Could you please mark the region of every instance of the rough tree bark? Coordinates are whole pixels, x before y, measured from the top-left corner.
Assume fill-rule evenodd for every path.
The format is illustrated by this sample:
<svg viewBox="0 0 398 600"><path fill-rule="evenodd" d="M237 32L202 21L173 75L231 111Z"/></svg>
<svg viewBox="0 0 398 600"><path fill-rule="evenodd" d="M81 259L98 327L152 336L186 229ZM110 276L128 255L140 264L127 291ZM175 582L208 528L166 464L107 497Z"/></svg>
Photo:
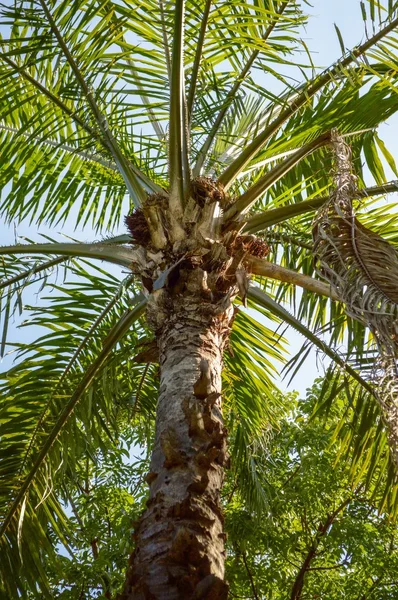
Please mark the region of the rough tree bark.
<svg viewBox="0 0 398 600"><path fill-rule="evenodd" d="M224 547L223 518L220 503L220 492L228 459L226 448L226 432L221 415L221 378L223 349L227 340L233 312L232 305L220 312L220 307L203 299L195 280L204 272L199 269L188 274L186 286L189 292L174 302L172 311L166 316L158 339L161 375L156 424L156 435L148 480L150 492L147 508L136 527L134 552L132 556L124 598L131 600L151 598L170 600L209 598L219 599L226 598L228 586L224 581ZM158 299L153 306L157 320L165 311Z"/></svg>

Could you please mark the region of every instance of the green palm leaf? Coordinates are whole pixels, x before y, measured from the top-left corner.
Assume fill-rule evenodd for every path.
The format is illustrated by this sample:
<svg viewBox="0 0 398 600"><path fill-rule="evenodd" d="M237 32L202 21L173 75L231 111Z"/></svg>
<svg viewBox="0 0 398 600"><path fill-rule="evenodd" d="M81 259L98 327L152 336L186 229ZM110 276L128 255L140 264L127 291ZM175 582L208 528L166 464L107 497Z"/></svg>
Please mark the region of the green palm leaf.
<svg viewBox="0 0 398 600"><path fill-rule="evenodd" d="M94 275L79 267L74 273L80 277L80 283L64 288L65 293L52 298L50 333L43 336L34 344L17 344L21 361L3 378L1 411L2 417L3 462L1 499L3 520L2 552L4 569L14 554L13 575L19 587L26 584L33 589L38 584L45 592L46 584L42 561L44 557L33 550L29 540L34 528L43 539L43 549L51 554L51 546L44 540L47 536L47 522L51 523L61 542L68 547L68 521L61 504L62 497L54 488L59 477L65 483L69 478L73 480L77 462L87 453L94 452L106 442L111 430L117 431L117 420L112 413L114 407L110 389L116 385L109 367L111 357L115 365L125 361L127 346L123 347L123 336L134 337L132 326L142 314L145 303L136 297L133 308L126 308L126 297L120 302L121 290L115 288L118 284L117 279L107 281L101 271ZM87 282L88 298L92 298L91 307L86 300L86 313L80 309L83 276ZM33 580L26 579L20 569L21 560L32 563ZM33 384L32 375L35 371L40 374L41 384L40 395ZM42 310L35 309L33 323L44 322ZM104 290L115 294L104 307ZM28 507L23 516L20 510L25 498L29 498ZM103 295L91 295L97 284ZM56 346L62 342L63 354L56 353ZM22 557L14 559L19 546ZM134 376L140 378L141 367ZM85 402L76 407L84 396ZM87 330L87 325L91 320L92 326ZM74 444L64 444L72 439ZM35 511L35 502L40 508ZM3 573L2 580L8 579ZM21 412L26 416L21 420Z"/></svg>
<svg viewBox="0 0 398 600"><path fill-rule="evenodd" d="M208 327L194 347L185 390L206 419L218 419L208 440L214 454L212 477L202 473L188 488L191 493L203 486L200 503L218 518L219 489L210 503L206 499L208 482L227 465L218 372L208 376L213 354L207 332L224 348L223 407L233 464L226 501L236 498L259 522L272 521L277 491L268 477L270 439L294 420L295 401L278 390L278 378L299 372L313 348L328 361L317 398L306 398L316 420L340 413L330 436L353 489L363 484L381 512L394 519L398 513L397 487L374 383L369 375L375 358L374 336L366 319L354 320L341 300L340 288L323 281L324 271L316 271L312 233L312 214L330 200L332 161L328 146L335 127L350 145L359 188L354 201L358 225L387 240L392 251L398 243L396 203L380 204L380 197L397 192L397 182L386 180L386 165L398 177L396 162L379 135L378 127L397 112L397 8L393 2L360 4L366 28L370 23L374 34L348 52L337 25L336 32L344 56L320 73L300 35L307 18L296 0L223 1L89 0L79 3L38 0L1 6L0 73L0 212L6 222L88 227L87 240L100 231L114 231L116 236L91 243L55 241L51 231L41 244L30 240L0 247L1 334L0 353L10 366L0 379L0 555L0 593L9 598L51 597L65 591L71 571L88 551L92 554L94 578L106 598L121 584L120 563L127 551L127 533L145 500L142 479L150 481L151 494L145 519L159 499L156 486L199 468L188 441L177 464L159 460L168 476L154 470L165 439L154 431L158 391L161 397L171 380L165 376L169 345L162 343L167 332L171 345L207 319ZM99 548L86 517L83 479L95 479L109 455L119 470L132 469L137 491L128 493L123 542L116 561ZM225 592L220 559L211 563L214 549L222 546L221 531L208 556L207 580L193 563L187 573L176 552L170 566L176 585L185 585L183 597ZM304 340L297 354L289 359L282 326L294 328ZM139 569L127 581L123 599L134 593L131 581L144 581ZM255 567L255 559L238 543L245 569ZM174 390L167 399L171 414L181 390ZM232 307L239 290L243 304L248 296L249 308ZM372 292L358 279L354 296ZM249 593L268 595L252 579ZM119 233L125 216L132 237ZM142 455L130 466L134 443ZM137 525L136 545L146 543ZM139 552L131 557L132 572L136 569ZM22 320L16 342L14 319ZM156 448L151 468L148 457L154 443ZM206 394L196 392L206 378ZM190 439L194 440L193 426L186 424ZM184 560L190 561L195 552L185 552Z"/></svg>

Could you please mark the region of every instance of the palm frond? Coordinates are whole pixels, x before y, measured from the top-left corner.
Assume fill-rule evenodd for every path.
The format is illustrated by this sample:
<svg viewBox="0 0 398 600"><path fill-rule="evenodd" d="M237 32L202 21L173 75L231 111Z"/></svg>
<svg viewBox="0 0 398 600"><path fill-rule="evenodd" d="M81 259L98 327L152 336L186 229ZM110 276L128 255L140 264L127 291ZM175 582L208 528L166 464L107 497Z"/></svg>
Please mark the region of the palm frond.
<svg viewBox="0 0 398 600"><path fill-rule="evenodd" d="M347 372L371 394L375 394L371 385L356 371L348 364L346 363L345 359L332 349L315 334L308 329L304 324L291 314L282 306L276 302L259 288L253 286L248 289L248 297L261 306L271 311L280 318L293 327L300 333L307 338L310 343L315 345L319 349L343 370L347 370Z"/></svg>
<svg viewBox="0 0 398 600"><path fill-rule="evenodd" d="M76 485L76 465L87 453L92 455L105 444L104 440L117 434L117 419L118 402L123 402L124 410L129 410L128 396L131 390L126 378L123 386L118 384L119 370L125 369L125 362L130 360L131 343L136 343L143 330L135 325L145 305L138 297L129 301L117 280L97 270L97 276L79 267L74 272L81 278L72 285L52 286L59 296L51 296L51 305L44 309L32 309L36 316L30 323L45 325L50 332L34 343L18 344L19 361L2 379L2 398L1 402L2 432L1 512L3 525L1 543L4 569L12 567L14 587L22 591L27 588L46 590L46 579L42 563L52 551L48 536L50 528L64 546L68 547L72 533L68 525L60 484ZM130 371L135 386L141 375L142 368L137 366ZM34 549L28 539L41 540L41 553ZM40 377L41 387L33 385L32 373ZM24 514L20 513L22 504L29 497ZM1 579L9 585L8 578L3 571ZM82 293L86 298L84 311L81 302ZM87 290L83 292L85 277ZM63 351L56 351L59 344ZM21 571L21 560L25 567Z"/></svg>
<svg viewBox="0 0 398 600"><path fill-rule="evenodd" d="M245 149L236 160L232 162L219 178L219 182L227 189L249 162L262 148L267 142L282 126L291 117L315 95L319 90L323 88L331 81L343 74L344 78L344 70L353 62L355 62L382 39L393 31L398 26L398 19L394 19L371 38L364 43L351 51L334 65L323 73L307 83L301 91L290 101L288 106L280 112L279 116L272 121Z"/></svg>
<svg viewBox="0 0 398 600"><path fill-rule="evenodd" d="M56 243L56 242L44 244L20 244L9 246L0 246L0 255L7 255L11 256L22 255L28 256L35 255L43 255L47 256L56 255L68 257L87 257L99 260L105 260L112 263L127 267L131 266L136 254L133 249L125 246L114 244L105 240L103 242L87 243Z"/></svg>
<svg viewBox="0 0 398 600"><path fill-rule="evenodd" d="M233 86L226 95L222 106L215 119L211 129L202 147L199 151L193 173L195 177L200 175L204 164L215 138L231 105L236 101L238 92L241 86L260 53L260 49L255 49L251 54L249 58L237 76ZM278 24L282 20L282 16L289 3L292 0L283 0L280 5L270 16L270 22L260 39L266 49L268 39Z"/></svg>
<svg viewBox="0 0 398 600"><path fill-rule="evenodd" d="M330 139L330 131L318 137L313 141L306 145L273 168L265 175L259 178L257 182L246 190L245 193L238 197L233 203L224 213L224 221L227 222L237 216L248 211L253 204L260 198L263 193L282 177L291 169L297 165L300 161L319 148L329 143Z"/></svg>
<svg viewBox="0 0 398 600"><path fill-rule="evenodd" d="M224 411L232 443L231 454L234 477L240 494L246 499L251 510L259 516L267 508L268 492L264 484L258 457L267 450L270 437L278 430L280 417L284 410L282 395L275 384L278 363L282 365L286 359L286 342L279 334L263 324L264 316L274 322L275 318L269 311L263 310L249 313L237 311L231 336L230 352L226 356L226 365L224 373Z"/></svg>
<svg viewBox="0 0 398 600"><path fill-rule="evenodd" d="M103 137L105 144L109 150L123 177L124 181L132 199L136 206L139 206L146 196L134 173L111 132L105 115L101 112L92 92L68 47L45 0L39 0L47 20L70 67L89 105L95 119L97 125Z"/></svg>
<svg viewBox="0 0 398 600"><path fill-rule="evenodd" d="M298 203L285 206L278 208L270 209L261 214L255 214L254 216L248 217L245 223L244 231L250 233L255 233L265 228L272 226L299 215L315 211L323 206L328 200L329 196L321 196L308 200L302 201ZM398 192L398 181L392 181L384 184L363 189L355 189L355 198L368 198L374 196L381 196L391 193Z"/></svg>

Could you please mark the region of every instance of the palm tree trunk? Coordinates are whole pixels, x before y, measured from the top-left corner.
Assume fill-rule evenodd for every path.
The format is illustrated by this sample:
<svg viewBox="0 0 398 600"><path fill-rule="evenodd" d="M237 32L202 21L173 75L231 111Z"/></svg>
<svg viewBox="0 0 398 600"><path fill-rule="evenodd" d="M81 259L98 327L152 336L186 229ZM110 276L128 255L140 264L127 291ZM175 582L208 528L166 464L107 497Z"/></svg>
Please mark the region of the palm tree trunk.
<svg viewBox="0 0 398 600"><path fill-rule="evenodd" d="M225 538L220 500L220 494L227 462L226 434L221 412L221 378L223 349L228 336L233 307L222 310L196 293L172 299L170 311L170 296L167 292L169 309L158 336L161 375L156 424L156 433L149 474L150 494L147 506L135 529L135 549L130 560L123 600L150 599L174 600L208 598L219 600L226 598L228 587L224 582ZM163 309L157 301L155 319Z"/></svg>

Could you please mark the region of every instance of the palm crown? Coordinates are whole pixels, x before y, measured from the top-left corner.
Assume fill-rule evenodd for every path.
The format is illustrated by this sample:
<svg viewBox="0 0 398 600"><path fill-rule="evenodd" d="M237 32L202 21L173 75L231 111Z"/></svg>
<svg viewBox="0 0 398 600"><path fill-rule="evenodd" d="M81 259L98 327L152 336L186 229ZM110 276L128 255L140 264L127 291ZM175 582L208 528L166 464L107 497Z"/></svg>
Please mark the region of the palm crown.
<svg viewBox="0 0 398 600"><path fill-rule="evenodd" d="M239 485L254 509L262 511L263 496L252 460L253 448L263 444L269 424L278 423L279 399L273 379L277 361L284 361L286 345L272 324L286 323L306 337L302 349L286 367L293 375L314 346L331 359L318 405L323 409L345 388L353 411L340 423L345 447L354 447L353 479L367 470L369 487L384 476L385 487L376 491L380 507L396 515L396 487L392 485L396 447L396 419L390 396L395 394L397 276L395 218L373 200L398 188L395 182L386 182L380 155L396 173L395 162L377 134L377 126L397 110L396 12L390 4L378 31L323 72L313 74L301 61L299 31L306 18L296 0L237 2L131 2L122 0L73 4L39 0L1 8L8 33L0 42L1 95L2 213L8 222L24 220L51 226L70 220L103 233L118 229L125 218L130 233L90 243L46 241L2 247L4 292L2 354L7 345L7 325L29 285L40 281L52 294L42 306L26 307L33 323L48 329L33 344L16 343L18 362L2 377L1 436L1 548L4 588L11 597L46 584L42 564L53 550L48 534L68 545L68 520L64 507L81 475L81 462L114 443L127 412L134 421L138 437L154 441L144 419L156 412L160 330L166 294L173 299L203 293L201 302L227 313L236 295L258 311L225 316L232 352L224 356L224 417L230 426L231 454ZM297 86L279 72L284 66L303 70L305 81ZM361 164L363 155L378 186L366 187ZM380 384L367 376L379 353ZM106 268L107 262L123 267L123 277ZM311 221L319 208L312 242ZM63 284L51 275L62 269ZM201 273L201 283L194 282L192 272ZM283 92L273 94L276 80ZM380 261L387 265L378 278ZM353 214L360 198L360 215ZM282 306L290 302L295 314ZM211 397L211 385L202 397ZM392 452L385 451L388 437Z"/></svg>

